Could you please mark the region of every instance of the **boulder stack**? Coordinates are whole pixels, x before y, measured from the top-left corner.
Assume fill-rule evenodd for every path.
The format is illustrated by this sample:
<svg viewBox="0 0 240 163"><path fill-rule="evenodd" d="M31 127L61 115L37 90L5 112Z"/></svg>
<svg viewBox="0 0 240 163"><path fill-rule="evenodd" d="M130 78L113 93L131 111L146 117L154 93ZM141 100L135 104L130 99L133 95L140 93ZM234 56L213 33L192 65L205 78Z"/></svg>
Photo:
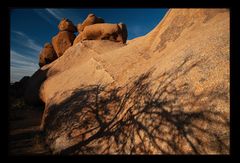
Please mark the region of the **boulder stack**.
<svg viewBox="0 0 240 163"><path fill-rule="evenodd" d="M74 33L75 31L76 33L77 29L74 25L69 19L65 18L63 18L59 24L58 26L59 32L57 35L52 38L52 43L45 43L44 47L40 53L39 56L39 66L41 67L52 62L58 58L58 57L62 56L65 51L72 45L75 38L76 37Z"/></svg>
<svg viewBox="0 0 240 163"><path fill-rule="evenodd" d="M57 35L56 35L51 39L51 43L47 43L45 44L43 49L40 53L39 58L39 66L41 67L52 62L59 57L62 56L65 51L74 44L84 40L108 40L118 42L126 43L127 37L128 35L126 25L122 23L116 24L111 24L105 23L104 19L97 16L93 14L89 14L85 20L81 23L77 24L77 28L69 19L65 18L62 19L58 26L59 31ZM77 37L75 36L75 32L79 33Z"/></svg>
<svg viewBox="0 0 240 163"><path fill-rule="evenodd" d="M84 40L108 40L116 42L120 42L125 43L127 39L127 29L125 24L121 23L117 24L113 24L105 23L104 19L98 17L93 14L89 14L85 20L77 25L77 28L68 18L63 18L60 22L58 26L59 32L51 39L51 43L45 43L43 48L39 55L39 63L40 69L33 74L29 80L29 84L28 84L26 89L24 89L24 98L26 103L33 105L37 105L42 104L42 100L39 94L40 89L42 84L45 80L47 78L47 74L48 68L40 68L52 62L63 55L66 50L74 44ZM78 31L79 33L77 39L74 33Z"/></svg>
<svg viewBox="0 0 240 163"><path fill-rule="evenodd" d="M51 43L45 43L44 47L41 52L39 56L39 66L41 67L52 62L56 59L58 58L58 57Z"/></svg>
<svg viewBox="0 0 240 163"><path fill-rule="evenodd" d="M57 35L52 38L52 42L54 49L55 50L58 57L62 56L65 51L70 47L71 47L75 38L76 37L74 33L67 31L60 31Z"/></svg>
<svg viewBox="0 0 240 163"><path fill-rule="evenodd" d="M128 35L126 25L122 23L117 24L113 24L105 23L104 19L101 18L96 16L93 14L89 14L85 20L77 25L78 35L74 41L74 44L84 40L108 40L118 42L126 43L127 37Z"/></svg>
<svg viewBox="0 0 240 163"><path fill-rule="evenodd" d="M64 17L60 23L59 22L58 29L61 31L63 31L76 32L77 30L73 23L69 19L65 18Z"/></svg>
<svg viewBox="0 0 240 163"><path fill-rule="evenodd" d="M104 19L96 16L93 14L89 14L85 20L84 20L82 24L80 22L77 26L77 28L79 33L83 31L85 27L91 25L101 23L105 23Z"/></svg>
<svg viewBox="0 0 240 163"><path fill-rule="evenodd" d="M116 24L100 23L101 24L97 24L86 26L85 28L75 39L73 44L75 44L81 41L86 40L108 40L118 42L126 43L127 37L127 32L126 25L121 23L120 24Z"/></svg>
<svg viewBox="0 0 240 163"><path fill-rule="evenodd" d="M72 46L74 40L76 36L75 36L74 32L76 32L76 28L71 21L65 18L63 18L61 22L60 22L58 26L59 30L60 30L58 34L52 38L52 43L54 50L55 50L58 57L62 56L65 51L71 46Z"/></svg>

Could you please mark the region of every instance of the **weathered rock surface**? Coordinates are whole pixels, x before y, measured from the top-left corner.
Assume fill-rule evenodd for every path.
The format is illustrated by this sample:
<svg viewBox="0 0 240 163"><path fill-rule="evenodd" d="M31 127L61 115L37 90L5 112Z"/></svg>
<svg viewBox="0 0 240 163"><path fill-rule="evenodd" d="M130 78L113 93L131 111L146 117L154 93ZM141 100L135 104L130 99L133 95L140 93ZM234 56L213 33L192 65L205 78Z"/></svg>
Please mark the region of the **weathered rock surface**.
<svg viewBox="0 0 240 163"><path fill-rule="evenodd" d="M61 31L65 31L72 32L73 33L77 31L77 30L73 23L69 19L65 18L63 18L60 23L59 22L58 29Z"/></svg>
<svg viewBox="0 0 240 163"><path fill-rule="evenodd" d="M54 48L55 52L56 52L58 57L62 56L65 51L70 47L71 47L76 36L75 37L74 33L66 31L60 31L57 35L52 38L52 44Z"/></svg>
<svg viewBox="0 0 240 163"><path fill-rule="evenodd" d="M82 32L82 25L83 24L79 23L77 25L77 30L79 34Z"/></svg>
<svg viewBox="0 0 240 163"><path fill-rule="evenodd" d="M39 66L41 67L52 62L58 58L56 53L52 45L53 44L47 43L44 46L44 47L40 53L39 56Z"/></svg>
<svg viewBox="0 0 240 163"><path fill-rule="evenodd" d="M125 24L117 24L99 23L101 24L96 24L88 26L85 27L84 31L81 32L75 39L73 44L75 44L84 40L107 40L119 42L126 43L127 37L127 29Z"/></svg>
<svg viewBox="0 0 240 163"><path fill-rule="evenodd" d="M224 9L171 9L160 23L148 34L130 41L125 45L106 40L88 40L77 43L66 51L58 60L43 67L39 70L45 71L46 77L40 89L40 98L46 103L41 127L46 133L47 142L54 153L73 154L217 154L229 153L229 40L229 11Z"/></svg>
<svg viewBox="0 0 240 163"><path fill-rule="evenodd" d="M93 14L89 14L85 20L80 24L78 24L77 28L79 33L81 33L84 29L85 27L91 25L99 23L105 23L104 19L96 16Z"/></svg>

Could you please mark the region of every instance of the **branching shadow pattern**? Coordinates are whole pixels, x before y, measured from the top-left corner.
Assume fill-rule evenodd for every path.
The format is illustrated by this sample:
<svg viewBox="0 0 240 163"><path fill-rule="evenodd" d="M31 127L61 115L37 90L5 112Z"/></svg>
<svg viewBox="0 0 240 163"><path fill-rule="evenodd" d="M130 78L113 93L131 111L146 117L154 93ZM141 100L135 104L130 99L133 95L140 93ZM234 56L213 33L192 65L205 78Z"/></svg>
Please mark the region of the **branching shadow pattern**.
<svg viewBox="0 0 240 163"><path fill-rule="evenodd" d="M154 79L151 77L155 70L153 68L125 86L124 87L114 88L107 86L96 85L85 88L75 90L73 95L60 104L51 106L48 118L46 120L46 124L45 128L47 136L47 141L57 153L64 154L202 154L219 153L224 154L229 153L229 115L216 109L217 105L215 101L218 100L228 103L229 99L226 93L228 90L218 86L213 90L207 90L201 94L195 95L191 89L191 85L186 82L176 82L199 63L192 64L187 57L180 66L170 72L166 72Z"/></svg>

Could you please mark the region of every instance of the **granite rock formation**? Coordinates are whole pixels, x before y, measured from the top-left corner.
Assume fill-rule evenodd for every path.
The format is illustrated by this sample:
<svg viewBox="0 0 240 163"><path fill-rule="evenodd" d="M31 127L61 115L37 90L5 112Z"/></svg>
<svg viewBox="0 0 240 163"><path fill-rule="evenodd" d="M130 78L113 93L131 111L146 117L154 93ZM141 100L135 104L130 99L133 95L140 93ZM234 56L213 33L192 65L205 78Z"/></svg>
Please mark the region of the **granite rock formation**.
<svg viewBox="0 0 240 163"><path fill-rule="evenodd" d="M100 24L96 24L88 26L85 27L84 31L81 32L76 38L73 44L86 40L107 40L119 42L126 43L127 37L127 29L125 24L114 24L102 23L98 23Z"/></svg>
<svg viewBox="0 0 240 163"><path fill-rule="evenodd" d="M89 14L85 20L81 23L78 24L77 27L79 33L81 33L84 29L85 27L91 25L99 23L105 23L104 19L96 16L97 15L91 14Z"/></svg>
<svg viewBox="0 0 240 163"><path fill-rule="evenodd" d="M52 38L52 44L54 48L54 49L56 52L58 57L62 56L65 51L70 47L71 47L75 38L76 37L74 33L67 31L60 31L57 35Z"/></svg>
<svg viewBox="0 0 240 163"><path fill-rule="evenodd" d="M72 22L73 21L68 20L70 19L64 18L63 18L60 23L59 22L58 29L61 31L65 31L74 32L72 33L77 32L77 28L75 26Z"/></svg>
<svg viewBox="0 0 240 163"><path fill-rule="evenodd" d="M53 44L47 43L45 43L44 47L39 55L39 66L41 67L52 62L58 58L56 53L52 45Z"/></svg>
<svg viewBox="0 0 240 163"><path fill-rule="evenodd" d="M41 127L46 136L46 141L53 153L70 154L229 154L229 71L230 21L229 10L225 9L170 9L160 23L150 32L146 35L129 41L125 44L121 44L107 40L87 40L79 42L68 48L61 57L49 64L44 66L30 78L32 83L40 83L42 84L31 87L39 91L40 98L45 104Z"/></svg>

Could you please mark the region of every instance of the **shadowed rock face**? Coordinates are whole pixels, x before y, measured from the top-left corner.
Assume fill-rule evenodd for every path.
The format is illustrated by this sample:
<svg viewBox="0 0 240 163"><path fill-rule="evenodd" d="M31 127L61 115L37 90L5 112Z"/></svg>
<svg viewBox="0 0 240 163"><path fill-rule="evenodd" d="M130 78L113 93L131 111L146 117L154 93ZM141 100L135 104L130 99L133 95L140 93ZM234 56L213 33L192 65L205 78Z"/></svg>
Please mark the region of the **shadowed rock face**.
<svg viewBox="0 0 240 163"><path fill-rule="evenodd" d="M29 76L25 76L18 82L16 82L11 85L10 84L10 89L9 94L14 97L22 97L24 93L25 89L26 90L28 83L30 77Z"/></svg>
<svg viewBox="0 0 240 163"><path fill-rule="evenodd" d="M52 62L58 58L56 53L52 45L53 44L47 43L44 46L44 47L39 55L39 66L41 67Z"/></svg>
<svg viewBox="0 0 240 163"><path fill-rule="evenodd" d="M46 80L41 84L40 91L41 100L45 102L45 108L41 126L46 134L46 140L53 153L72 154L224 154L229 153L229 11L224 9L171 9L160 23L149 33L145 36L132 40L125 45L105 40L87 40L70 47L58 60L45 66L40 70L46 70Z"/></svg>
<svg viewBox="0 0 240 163"><path fill-rule="evenodd" d="M126 43L128 35L128 33L126 25L124 23L120 23L118 24L121 30L122 38L122 42L125 43Z"/></svg>
<svg viewBox="0 0 240 163"><path fill-rule="evenodd" d="M61 22L59 23L58 28L60 31L64 31L75 32L77 31L76 27L74 25L69 19L63 18Z"/></svg>
<svg viewBox="0 0 240 163"><path fill-rule="evenodd" d="M52 42L54 49L56 52L58 57L62 56L65 51L70 47L71 47L75 38L75 37L74 33L73 33L66 31L60 31L57 35L52 38Z"/></svg>
<svg viewBox="0 0 240 163"><path fill-rule="evenodd" d="M58 57L62 56L65 51L70 47L71 47L76 36L75 36L74 32L78 31L77 30L77 29L74 25L69 19L63 18L59 24L58 27L59 31L60 30L58 34L52 38L52 44L55 51Z"/></svg>
<svg viewBox="0 0 240 163"><path fill-rule="evenodd" d="M39 105L43 104L43 101L39 98L40 88L42 84L46 79L47 75L47 70L44 70L40 69L34 73L28 80L28 84L24 92L24 99L27 104L34 105Z"/></svg>
<svg viewBox="0 0 240 163"><path fill-rule="evenodd" d="M165 154L169 153L186 154L195 154L216 152L223 153L228 153L228 140L229 124L228 115L214 109L215 105L215 100L227 101L228 97L223 93L227 90L218 85L213 90L209 90L201 94L195 95L187 82L177 86L176 81L186 73L194 69L196 65L187 65L189 61L187 60L175 69L158 76L162 79L158 84L154 91L150 90L154 80L151 76L154 71L153 69L132 81L130 84L123 87L111 88L99 85L96 85L74 90L72 95L59 104L50 106L49 120L45 127L48 128L48 142L56 152L61 151L60 154L106 154L110 153L115 154ZM178 77L174 74L179 73Z"/></svg>

